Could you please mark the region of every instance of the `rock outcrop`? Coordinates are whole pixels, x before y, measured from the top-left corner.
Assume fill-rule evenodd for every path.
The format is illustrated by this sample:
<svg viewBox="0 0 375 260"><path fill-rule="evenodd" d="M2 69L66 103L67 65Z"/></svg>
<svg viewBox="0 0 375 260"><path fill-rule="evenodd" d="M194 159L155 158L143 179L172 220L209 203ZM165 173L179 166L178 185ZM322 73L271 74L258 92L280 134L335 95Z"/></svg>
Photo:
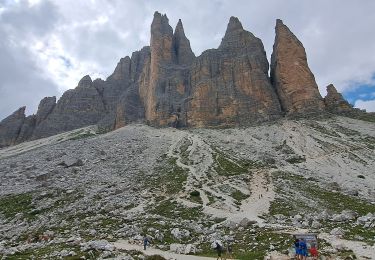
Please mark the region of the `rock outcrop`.
<svg viewBox="0 0 375 260"><path fill-rule="evenodd" d="M324 102L328 111L335 113L342 113L349 112L353 111L353 107L344 99L341 93L337 92L337 91L333 84L331 84L327 86L327 94L325 98L324 97Z"/></svg>
<svg viewBox="0 0 375 260"><path fill-rule="evenodd" d="M271 60L271 80L278 93L282 108L287 114L300 114L321 111L324 109L324 104L316 83L315 78L308 65L305 50L302 44L297 38L282 21L278 19L275 28L276 33Z"/></svg>
<svg viewBox="0 0 375 260"><path fill-rule="evenodd" d="M151 27L151 36L150 45L132 53L131 57L127 56L120 59L114 71L106 80L98 79L93 80L88 76L83 77L76 88L66 91L56 103L56 97L47 97L41 100L36 114L26 117L24 106L0 122L0 147L16 144L25 141L49 136L96 123L101 131L110 131L134 122L145 122L154 126L193 127L240 126L275 119L285 115L302 115L306 113L328 111L335 113L351 112L352 107L343 98L331 84L327 89L328 93L323 102L313 75L308 66L306 55L303 45L281 20L277 20L275 41L271 61L271 77L268 76L269 65L262 41L244 29L237 17L230 18L225 34L218 48L205 51L198 58L194 55L180 19L177 24L174 31L170 25L167 16L155 12ZM358 115L365 112L355 110L352 114Z"/></svg>
<svg viewBox="0 0 375 260"><path fill-rule="evenodd" d="M89 125L95 124L102 118L105 113L105 109L103 101L98 91L94 86L91 78L87 75L81 79L77 87L67 91L61 97L52 111L35 129L32 138L35 139L52 135L65 131L67 131Z"/></svg>
<svg viewBox="0 0 375 260"><path fill-rule="evenodd" d="M26 117L25 115L25 111L26 107L25 106L20 108L13 113L9 116L0 122L0 147L2 147L16 144L17 139L22 127Z"/></svg>

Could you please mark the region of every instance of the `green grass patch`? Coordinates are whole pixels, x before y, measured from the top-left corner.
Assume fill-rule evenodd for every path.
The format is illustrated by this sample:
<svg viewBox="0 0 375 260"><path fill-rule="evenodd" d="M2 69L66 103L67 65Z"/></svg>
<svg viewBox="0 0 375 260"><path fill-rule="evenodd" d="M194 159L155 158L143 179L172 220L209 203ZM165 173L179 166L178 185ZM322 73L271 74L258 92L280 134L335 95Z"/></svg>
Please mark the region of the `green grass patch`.
<svg viewBox="0 0 375 260"><path fill-rule="evenodd" d="M186 182L188 174L188 170L178 166L176 162L177 158L165 158L158 167L154 168L154 174L146 176L146 187L149 187L153 189L157 189L162 192L169 194L176 194L183 190Z"/></svg>
<svg viewBox="0 0 375 260"><path fill-rule="evenodd" d="M289 163L292 164L296 164L301 163L306 161L306 158L305 157L296 155L297 156L293 156L285 160Z"/></svg>
<svg viewBox="0 0 375 260"><path fill-rule="evenodd" d="M82 259L82 257L86 257L83 259L96 259L100 256L100 252L96 251L81 252L79 246L72 246L65 244L47 244L43 247L35 249L26 250L22 252L18 252L15 254L7 257L6 259L12 260L35 259L58 259L58 256L51 257L50 254L64 250L73 251L78 255L65 257L62 259L69 260L75 260Z"/></svg>
<svg viewBox="0 0 375 260"><path fill-rule="evenodd" d="M335 130L331 129L329 129L323 126L318 123L314 122L311 122L307 125L310 127L319 132L329 136L336 137L340 137L340 136Z"/></svg>
<svg viewBox="0 0 375 260"><path fill-rule="evenodd" d="M150 213L159 215L168 218L174 219L193 220L199 219L202 215L202 208L201 206L197 207L186 207L170 199L167 199L162 201L151 210Z"/></svg>
<svg viewBox="0 0 375 260"><path fill-rule="evenodd" d="M302 208L306 211L315 212L317 207L322 211L326 209L334 213L339 213L345 209L349 209L354 211L361 215L365 215L368 213L375 213L375 205L356 197L340 193L341 192L334 192L321 187L313 180L307 179L301 176L287 172L278 171L273 173L273 178L279 197L274 200L271 204L270 211L272 215L277 214L282 214L288 216L298 214ZM305 199L306 198L312 199L315 204L309 205L309 200ZM297 192L296 194L291 193L290 190Z"/></svg>
<svg viewBox="0 0 375 260"><path fill-rule="evenodd" d="M96 136L96 133L92 133L90 130L86 130L82 129L83 130L80 130L76 132L69 134L68 139L71 140L77 140L86 138L94 136Z"/></svg>
<svg viewBox="0 0 375 260"><path fill-rule="evenodd" d="M241 201L247 199L250 195L245 194L239 190L236 190L231 193L231 197L237 201L237 202L241 203Z"/></svg>
<svg viewBox="0 0 375 260"><path fill-rule="evenodd" d="M249 173L249 170L252 169L261 168L265 166L261 163L262 162L240 159L238 159L231 157L223 152L218 150L219 149L212 148L213 152L214 165L214 169L217 173L218 174L222 176L233 176L238 175L245 174Z"/></svg>
<svg viewBox="0 0 375 260"><path fill-rule="evenodd" d="M21 213L22 213L24 217L31 219L34 218L35 213L31 213L34 208L32 204L32 197L31 193L23 193L21 194L7 195L0 198L0 211L7 219L12 218L14 218L16 214Z"/></svg>

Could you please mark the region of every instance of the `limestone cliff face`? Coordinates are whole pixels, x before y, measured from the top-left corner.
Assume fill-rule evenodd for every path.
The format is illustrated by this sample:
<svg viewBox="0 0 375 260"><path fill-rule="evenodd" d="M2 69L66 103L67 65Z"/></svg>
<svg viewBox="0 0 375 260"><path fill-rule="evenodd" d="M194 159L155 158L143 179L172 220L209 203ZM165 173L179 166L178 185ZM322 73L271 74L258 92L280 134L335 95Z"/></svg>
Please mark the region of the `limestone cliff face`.
<svg viewBox="0 0 375 260"><path fill-rule="evenodd" d="M114 72L106 81L100 80L94 81L94 84L101 94L107 111L107 113L104 118L100 120L99 127L103 130L112 130L124 126L129 123L138 121L144 118L144 109L140 99L139 86L139 81L145 66L149 67L150 49L148 46L143 48L139 51L133 52L131 58L127 57L121 59Z"/></svg>
<svg viewBox="0 0 375 260"><path fill-rule="evenodd" d="M276 31L276 35L271 60L271 79L280 99L282 108L287 114L299 114L309 112L316 112L324 109L324 104L314 77L308 66L305 50L302 44L283 22L281 20L277 20L275 31Z"/></svg>
<svg viewBox="0 0 375 260"><path fill-rule="evenodd" d="M337 91L333 84L331 84L327 86L327 94L325 98L324 97L324 102L328 111L336 113L340 113L353 111L353 107L344 99L341 93L337 92Z"/></svg>
<svg viewBox="0 0 375 260"><path fill-rule="evenodd" d="M175 126L180 125L182 126L186 124L185 115L185 100L189 92L189 66L195 57L191 50L189 42L184 33L181 20L177 26L175 34L173 34L173 30L169 23L167 16L156 12L151 27L151 34L150 49L151 53L150 58L147 62L141 77L139 89L141 99L145 109L145 118L148 123L158 126Z"/></svg>
<svg viewBox="0 0 375 260"><path fill-rule="evenodd" d="M278 99L268 77L268 70L269 66L262 42L251 33L243 29L241 24L237 18L231 17L224 37L218 49L208 50L198 57L192 66L191 71L191 77L192 93L189 104L188 117L188 126L199 127L221 125L239 125L251 123L277 117L280 115L280 107Z"/></svg>
<svg viewBox="0 0 375 260"><path fill-rule="evenodd" d="M26 107L21 107L9 116L0 122L0 147L2 147L16 144L17 138L24 122L26 117L25 115L25 111Z"/></svg>

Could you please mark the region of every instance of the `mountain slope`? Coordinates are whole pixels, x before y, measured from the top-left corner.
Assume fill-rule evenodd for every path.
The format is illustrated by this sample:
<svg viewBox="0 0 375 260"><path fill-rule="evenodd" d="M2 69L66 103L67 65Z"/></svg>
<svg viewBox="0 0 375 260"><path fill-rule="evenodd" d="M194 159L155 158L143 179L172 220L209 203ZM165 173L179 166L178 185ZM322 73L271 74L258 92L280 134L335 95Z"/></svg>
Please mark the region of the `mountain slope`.
<svg viewBox="0 0 375 260"><path fill-rule="evenodd" d="M158 129L138 124L129 125L106 134L94 134L92 128L80 130L7 148L0 150L0 220L1 238L0 255L18 251L17 255L48 255L59 254L65 249L80 255L86 254L91 242L101 239L112 241L120 239L142 239L141 235L146 233L154 238L154 244L165 250L171 243L188 245L200 254L211 254L210 243L215 240L233 241L235 252L243 259L262 256L273 250L284 252L291 243L290 228L307 229L319 233L341 232L344 239L371 244L375 243L373 231L375 208L375 124L343 117L333 117L321 119L299 120L281 120L252 127L228 129L195 129L179 130L172 128ZM42 234L55 237L52 244L27 244L26 240ZM332 248L326 243L322 243L323 255L337 255L346 253ZM372 251L368 250L360 253L365 255ZM268 238L272 239L271 247Z"/></svg>

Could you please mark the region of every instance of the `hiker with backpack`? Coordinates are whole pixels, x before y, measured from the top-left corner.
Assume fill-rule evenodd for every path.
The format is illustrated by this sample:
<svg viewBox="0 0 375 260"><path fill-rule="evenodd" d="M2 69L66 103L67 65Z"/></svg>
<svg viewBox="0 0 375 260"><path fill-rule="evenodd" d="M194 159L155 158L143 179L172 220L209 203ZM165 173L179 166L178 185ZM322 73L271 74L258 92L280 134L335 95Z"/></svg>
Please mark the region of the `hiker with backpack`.
<svg viewBox="0 0 375 260"><path fill-rule="evenodd" d="M149 246L150 242L150 241L147 236L144 236L143 242L144 250L146 250L148 244Z"/></svg>
<svg viewBox="0 0 375 260"><path fill-rule="evenodd" d="M220 260L223 260L222 256L221 256L223 249L219 242L217 241L215 241L215 248L214 248L217 252L218 255L217 260L219 260L220 257Z"/></svg>

